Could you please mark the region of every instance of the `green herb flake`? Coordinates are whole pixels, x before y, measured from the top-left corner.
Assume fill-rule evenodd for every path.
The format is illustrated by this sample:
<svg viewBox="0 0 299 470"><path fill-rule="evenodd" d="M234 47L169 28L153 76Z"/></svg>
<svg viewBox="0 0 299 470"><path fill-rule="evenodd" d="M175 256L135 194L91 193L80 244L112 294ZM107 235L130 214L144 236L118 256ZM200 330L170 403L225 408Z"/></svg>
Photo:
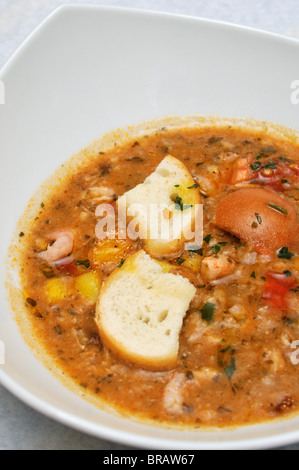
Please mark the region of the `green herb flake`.
<svg viewBox="0 0 299 470"><path fill-rule="evenodd" d="M230 350L231 350L231 346L227 346L227 347L221 350L220 349L220 353L225 353Z"/></svg>
<svg viewBox="0 0 299 470"><path fill-rule="evenodd" d="M271 202L268 202L268 206L274 209L283 214L288 214L288 211L286 209L279 206Z"/></svg>
<svg viewBox="0 0 299 470"><path fill-rule="evenodd" d="M122 267L123 263L124 265L125 259L121 259L121 260L118 266L117 265L118 268Z"/></svg>
<svg viewBox="0 0 299 470"><path fill-rule="evenodd" d="M83 260L80 260L76 261L76 263L79 267L81 265L87 268L87 270L90 266L90 261L87 259Z"/></svg>
<svg viewBox="0 0 299 470"><path fill-rule="evenodd" d="M225 367L224 370L225 373L230 380L236 370L235 360L232 356L230 365Z"/></svg>
<svg viewBox="0 0 299 470"><path fill-rule="evenodd" d="M281 161L287 162L291 162L291 160L290 160L284 156L282 155L280 155L279 158Z"/></svg>
<svg viewBox="0 0 299 470"><path fill-rule="evenodd" d="M262 222L262 220L259 214L256 212L255 215L258 222L260 225Z"/></svg>
<svg viewBox="0 0 299 470"><path fill-rule="evenodd" d="M178 264L181 265L186 261L186 259L180 258L178 258L177 261Z"/></svg>
<svg viewBox="0 0 299 470"><path fill-rule="evenodd" d="M291 277L292 275L292 273L288 270L286 270L282 273L284 273L286 277Z"/></svg>
<svg viewBox="0 0 299 470"><path fill-rule="evenodd" d="M215 304L208 302L202 307L201 312L203 320L207 321L208 323L212 321L214 313L216 306Z"/></svg>
<svg viewBox="0 0 299 470"><path fill-rule="evenodd" d="M253 272L252 272L250 277L255 278L256 278L256 275L254 270Z"/></svg>
<svg viewBox="0 0 299 470"><path fill-rule="evenodd" d="M204 239L204 240L208 245L212 237L212 234L208 234Z"/></svg>
<svg viewBox="0 0 299 470"><path fill-rule="evenodd" d="M281 182L283 184L288 184L289 182L289 180L287 179L282 179Z"/></svg>
<svg viewBox="0 0 299 470"><path fill-rule="evenodd" d="M283 259L290 259L294 257L295 255L292 253L288 251L288 247L283 247L279 250L278 254L278 258Z"/></svg>
<svg viewBox="0 0 299 470"><path fill-rule="evenodd" d="M194 189L198 187L198 185L199 184L195 183L191 186L187 187L187 189Z"/></svg>
<svg viewBox="0 0 299 470"><path fill-rule="evenodd" d="M258 227L258 223L254 221L252 224L252 228L257 228Z"/></svg>
<svg viewBox="0 0 299 470"><path fill-rule="evenodd" d="M177 210L181 210L182 212L183 208L183 205L182 198L178 196L177 195L174 201L175 203L175 207Z"/></svg>
<svg viewBox="0 0 299 470"><path fill-rule="evenodd" d="M220 253L218 252L221 250L221 246L220 248L219 244L215 244L217 245L213 245L211 249L211 252L214 254Z"/></svg>
<svg viewBox="0 0 299 470"><path fill-rule="evenodd" d="M277 169L276 163L272 161L269 162L262 167L261 169Z"/></svg>
<svg viewBox="0 0 299 470"><path fill-rule="evenodd" d="M183 204L182 199L182 198L178 196L176 196L175 201L175 208L182 211L186 210L192 207L194 206L190 204Z"/></svg>
<svg viewBox="0 0 299 470"><path fill-rule="evenodd" d="M198 167L204 164L204 162L200 162L196 163L196 166Z"/></svg>
<svg viewBox="0 0 299 470"><path fill-rule="evenodd" d="M257 162L252 163L250 166L250 170L252 171L256 171L260 169L261 167L261 163L257 161Z"/></svg>
<svg viewBox="0 0 299 470"><path fill-rule="evenodd" d="M174 187L181 187L179 186L181 185L178 184L174 185Z"/></svg>

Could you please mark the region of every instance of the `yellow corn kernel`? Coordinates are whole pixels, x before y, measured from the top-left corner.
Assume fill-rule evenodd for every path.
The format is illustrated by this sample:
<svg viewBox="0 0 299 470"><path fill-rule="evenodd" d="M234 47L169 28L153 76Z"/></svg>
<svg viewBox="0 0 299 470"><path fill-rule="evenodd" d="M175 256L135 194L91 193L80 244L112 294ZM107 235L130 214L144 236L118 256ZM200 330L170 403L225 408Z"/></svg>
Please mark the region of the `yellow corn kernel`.
<svg viewBox="0 0 299 470"><path fill-rule="evenodd" d="M202 260L202 256L198 254L194 253L192 253L192 256L188 257L184 262L182 266L190 269L195 272L199 272L201 267Z"/></svg>
<svg viewBox="0 0 299 470"><path fill-rule="evenodd" d="M76 277L75 282L75 287L81 296L89 298L91 301L96 302L99 292L101 283L98 275L94 272L89 272Z"/></svg>
<svg viewBox="0 0 299 470"><path fill-rule="evenodd" d="M63 300L66 297L67 293L67 289L63 279L61 278L55 278L48 280L45 286L45 293L48 300L51 303Z"/></svg>

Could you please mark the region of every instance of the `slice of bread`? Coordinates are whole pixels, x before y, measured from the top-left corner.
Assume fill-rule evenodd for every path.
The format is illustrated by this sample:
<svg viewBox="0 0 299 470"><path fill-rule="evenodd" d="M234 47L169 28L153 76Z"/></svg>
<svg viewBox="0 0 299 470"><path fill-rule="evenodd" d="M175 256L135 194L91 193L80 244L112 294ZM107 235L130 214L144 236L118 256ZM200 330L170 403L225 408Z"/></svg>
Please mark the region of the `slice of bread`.
<svg viewBox="0 0 299 470"><path fill-rule="evenodd" d="M153 173L147 177L143 183L130 190L118 199L118 210L121 215L126 214L127 218L132 224L135 220L139 238L143 240L143 247L151 256L159 258L176 258L184 251L186 241L192 245L192 234L195 229L195 222L200 221L201 199L197 186L185 165L177 159L169 155L162 160ZM201 225L198 231L202 231Z"/></svg>
<svg viewBox="0 0 299 470"><path fill-rule="evenodd" d="M141 250L128 258L121 267L117 268L103 283L97 303L95 321L99 329L100 336L104 344L121 358L145 368L150 368L155 370L168 369L175 366L177 359L179 347L179 335L184 317L195 294L196 290L189 280L179 275L164 272L160 263L152 259L145 251Z"/></svg>

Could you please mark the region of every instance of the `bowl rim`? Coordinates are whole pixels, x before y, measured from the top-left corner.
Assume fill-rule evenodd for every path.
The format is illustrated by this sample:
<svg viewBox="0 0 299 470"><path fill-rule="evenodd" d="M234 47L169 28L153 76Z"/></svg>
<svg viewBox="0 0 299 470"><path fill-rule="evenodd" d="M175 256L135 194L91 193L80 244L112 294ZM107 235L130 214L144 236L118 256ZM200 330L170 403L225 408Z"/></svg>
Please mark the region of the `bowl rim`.
<svg viewBox="0 0 299 470"><path fill-rule="evenodd" d="M45 25L54 19L60 14L64 12L78 10L82 9L87 10L96 10L106 12L112 12L126 14L131 14L161 17L166 17L170 19L182 19L188 21L192 21L213 26L217 26L238 31L274 39L290 44L299 46L299 39L254 27L222 20L216 20L199 16L162 11L130 7L113 6L89 4L81 4L62 4L55 8L37 25L31 31L20 43L5 61L3 65L0 68L0 77L6 72L23 49L34 37L38 31L42 29Z"/></svg>
<svg viewBox="0 0 299 470"><path fill-rule="evenodd" d="M47 400L40 398L20 384L17 379L13 379L5 370L0 367L0 384L20 400L31 408L50 418L71 428L95 437L130 446L134 445L138 448L151 449L178 449L178 440L176 439L147 436L130 430L122 431L106 424L94 423L85 418L79 417L65 411L57 405L50 404ZM142 16L163 17L195 22L208 25L255 35L282 42L286 44L299 46L299 40L293 38L251 27L228 22L189 15L162 11L114 6L110 6L75 4L68 4L59 6L43 19L19 45L6 61L0 70L1 79L22 53L24 48L28 44L35 39L35 35L47 24L58 17L62 13L82 9L88 11L95 10L99 11ZM202 441L196 439L188 441L182 441L180 449L213 450L225 450L230 449L239 450L268 449L296 443L299 439L299 429L297 430L283 432L276 435L270 435L262 437L242 437L238 439L216 441Z"/></svg>

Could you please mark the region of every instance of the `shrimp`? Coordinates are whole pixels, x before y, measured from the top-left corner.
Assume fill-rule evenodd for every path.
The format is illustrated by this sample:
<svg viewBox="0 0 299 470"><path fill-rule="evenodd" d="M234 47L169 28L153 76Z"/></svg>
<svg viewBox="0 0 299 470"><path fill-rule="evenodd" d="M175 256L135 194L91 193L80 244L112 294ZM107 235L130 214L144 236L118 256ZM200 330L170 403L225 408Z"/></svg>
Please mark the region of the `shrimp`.
<svg viewBox="0 0 299 470"><path fill-rule="evenodd" d="M164 407L168 413L175 414L180 414L182 411L184 397L183 393L183 389L185 384L185 375L182 373L175 373L170 381L166 386L164 391L163 402Z"/></svg>
<svg viewBox="0 0 299 470"><path fill-rule="evenodd" d="M229 256L222 254L216 255L207 257L203 259L201 269L201 273L204 279L210 282L215 280L229 275L233 273L235 269L235 263Z"/></svg>
<svg viewBox="0 0 299 470"><path fill-rule="evenodd" d="M49 244L46 251L40 253L40 257L44 259L50 264L55 262L61 260L69 255L73 251L74 239L73 234L69 231L59 231L51 233L48 237L55 242Z"/></svg>
<svg viewBox="0 0 299 470"><path fill-rule="evenodd" d="M252 173L250 170L250 166L253 162L253 158L251 154L246 157L241 158L237 160L234 164L233 168L233 172L231 176L231 179L230 184L234 185L237 184L242 183L246 181L250 181L252 178Z"/></svg>

